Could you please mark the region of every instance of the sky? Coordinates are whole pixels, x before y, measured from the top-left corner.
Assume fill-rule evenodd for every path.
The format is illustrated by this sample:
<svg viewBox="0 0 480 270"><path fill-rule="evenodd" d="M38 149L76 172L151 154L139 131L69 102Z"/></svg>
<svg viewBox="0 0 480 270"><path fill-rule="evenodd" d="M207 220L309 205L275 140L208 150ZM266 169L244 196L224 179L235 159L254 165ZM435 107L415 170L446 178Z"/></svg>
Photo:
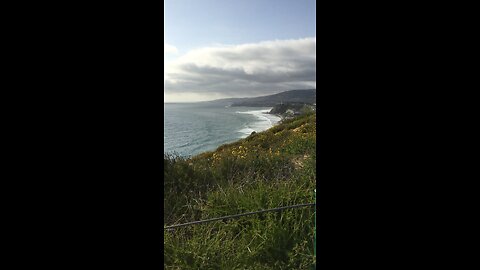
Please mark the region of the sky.
<svg viewBox="0 0 480 270"><path fill-rule="evenodd" d="M233 97L252 97L272 94L288 90L316 88L316 47L315 0L164 0L165 9L164 40L165 69L164 80L164 102L191 102Z"/></svg>

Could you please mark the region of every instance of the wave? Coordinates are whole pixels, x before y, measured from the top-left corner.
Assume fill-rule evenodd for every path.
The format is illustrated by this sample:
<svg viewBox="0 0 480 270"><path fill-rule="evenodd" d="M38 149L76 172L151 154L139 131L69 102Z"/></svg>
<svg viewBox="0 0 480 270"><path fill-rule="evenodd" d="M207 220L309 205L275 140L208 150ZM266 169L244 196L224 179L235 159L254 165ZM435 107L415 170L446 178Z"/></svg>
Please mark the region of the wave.
<svg viewBox="0 0 480 270"><path fill-rule="evenodd" d="M254 129L246 127L247 128L243 128L243 129L237 131L237 132L242 133L241 138L245 138L249 136L250 134L251 136L251 133L255 131Z"/></svg>
<svg viewBox="0 0 480 270"><path fill-rule="evenodd" d="M256 117L256 121L247 125L242 129L238 130L238 132L242 134L240 138L244 138L251 134L253 131L258 132L260 132L266 130L270 128L280 120L278 116L267 114L271 109L262 109L264 110L260 110L244 111L245 112L237 111L236 113L244 114L248 114L252 115Z"/></svg>
<svg viewBox="0 0 480 270"><path fill-rule="evenodd" d="M184 143L180 145L179 145L175 147L180 147L178 148L183 147L190 145L192 143L188 142L186 143Z"/></svg>

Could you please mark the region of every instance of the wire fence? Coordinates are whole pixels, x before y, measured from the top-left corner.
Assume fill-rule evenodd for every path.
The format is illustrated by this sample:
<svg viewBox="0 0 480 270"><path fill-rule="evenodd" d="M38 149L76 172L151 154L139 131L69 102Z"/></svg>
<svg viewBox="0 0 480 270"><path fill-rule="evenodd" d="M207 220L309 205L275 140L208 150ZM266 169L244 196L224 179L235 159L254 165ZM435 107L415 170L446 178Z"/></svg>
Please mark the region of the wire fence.
<svg viewBox="0 0 480 270"><path fill-rule="evenodd" d="M215 221L224 220L235 218L262 213L271 212L277 212L282 211L287 209L298 208L303 207L314 206L317 204L315 203L308 203L304 204L300 204L294 205L275 208L256 211L226 216L209 219L196 221L180 224L172 225L164 227L164 229L169 231L174 229L177 228L192 225L196 225Z"/></svg>

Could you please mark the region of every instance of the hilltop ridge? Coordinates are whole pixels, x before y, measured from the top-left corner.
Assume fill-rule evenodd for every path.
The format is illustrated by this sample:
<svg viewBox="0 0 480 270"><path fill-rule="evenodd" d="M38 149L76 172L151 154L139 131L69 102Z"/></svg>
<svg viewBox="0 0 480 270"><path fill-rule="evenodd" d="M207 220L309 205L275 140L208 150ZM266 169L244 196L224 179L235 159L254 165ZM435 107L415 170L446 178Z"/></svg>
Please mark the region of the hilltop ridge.
<svg viewBox="0 0 480 270"><path fill-rule="evenodd" d="M262 96L258 97L234 98L219 99L210 101L202 102L204 103L223 104L227 106L236 106L259 107L271 107L283 103L300 103L311 104L316 103L316 89L302 89L298 90L290 90L271 95Z"/></svg>

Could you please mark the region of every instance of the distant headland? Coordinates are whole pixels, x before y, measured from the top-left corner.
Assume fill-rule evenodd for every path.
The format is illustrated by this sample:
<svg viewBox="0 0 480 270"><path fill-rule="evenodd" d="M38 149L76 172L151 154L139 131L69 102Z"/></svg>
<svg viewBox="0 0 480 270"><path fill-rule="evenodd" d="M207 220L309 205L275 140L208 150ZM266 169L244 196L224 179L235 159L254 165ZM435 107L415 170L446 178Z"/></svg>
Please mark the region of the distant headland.
<svg viewBox="0 0 480 270"><path fill-rule="evenodd" d="M257 97L245 98L232 98L220 99L209 101L205 101L200 103L213 104L220 104L225 106L240 107L238 106L251 107L273 107L279 104L305 104L312 105L316 104L316 89L303 89L301 90L290 90L275 94L271 95Z"/></svg>

